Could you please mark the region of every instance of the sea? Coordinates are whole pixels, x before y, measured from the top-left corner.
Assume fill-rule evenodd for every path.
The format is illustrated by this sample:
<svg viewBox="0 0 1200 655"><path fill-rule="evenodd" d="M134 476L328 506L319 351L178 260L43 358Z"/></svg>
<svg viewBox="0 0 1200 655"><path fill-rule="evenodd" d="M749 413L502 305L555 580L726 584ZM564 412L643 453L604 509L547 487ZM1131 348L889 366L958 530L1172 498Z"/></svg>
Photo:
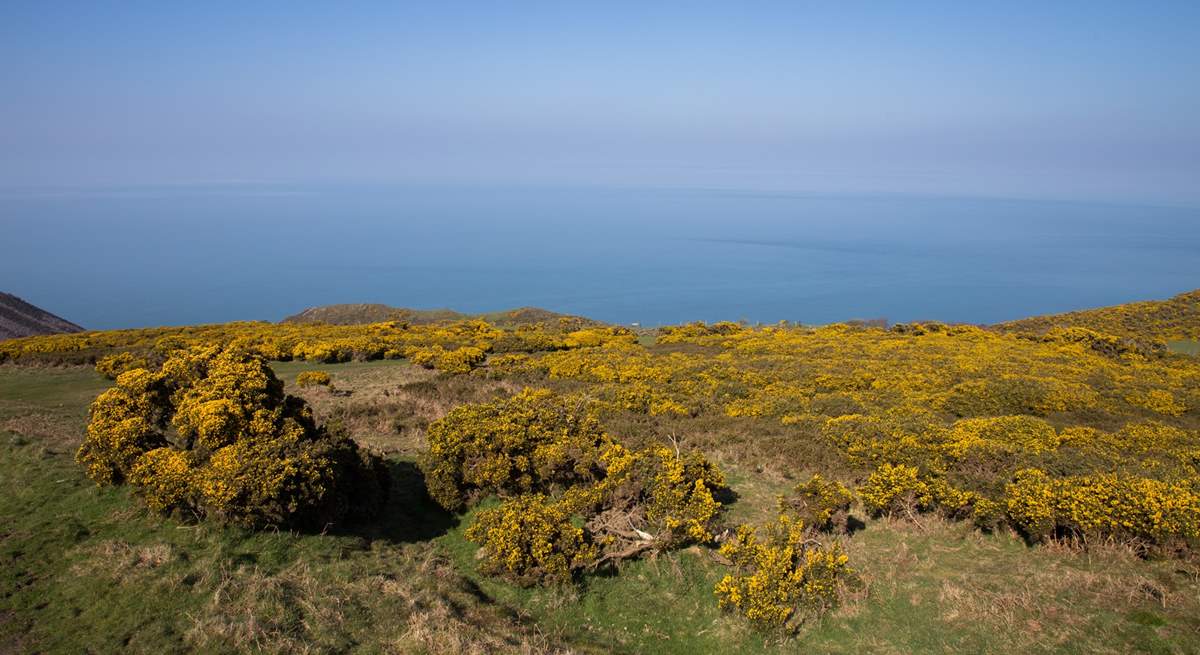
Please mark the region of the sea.
<svg viewBox="0 0 1200 655"><path fill-rule="evenodd" d="M817 324L856 319L987 323L1171 295L1200 287L1200 207L891 194L847 195L704 189L228 184L92 189L12 189L0 191L0 288L88 328L99 329L254 320L275 321L312 306L336 303L377 303L416 308L450 308L469 313L533 306L610 322L651 326L701 320L788 321Z"/></svg>

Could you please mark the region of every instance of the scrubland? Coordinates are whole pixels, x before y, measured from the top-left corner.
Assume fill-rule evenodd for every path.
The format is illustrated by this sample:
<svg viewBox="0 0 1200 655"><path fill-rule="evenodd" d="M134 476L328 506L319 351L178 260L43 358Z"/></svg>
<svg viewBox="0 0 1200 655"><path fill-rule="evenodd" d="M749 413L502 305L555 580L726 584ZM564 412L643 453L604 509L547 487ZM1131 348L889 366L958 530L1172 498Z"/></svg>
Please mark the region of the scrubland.
<svg viewBox="0 0 1200 655"><path fill-rule="evenodd" d="M568 319L502 328L477 320L415 325L236 324L87 333L0 342L0 516L0 651L515 652L1193 652L1200 649L1200 361L1164 345L1196 336L1184 295L1172 300L1171 322L1157 303L988 327L928 323L892 326L693 324L640 333Z"/></svg>

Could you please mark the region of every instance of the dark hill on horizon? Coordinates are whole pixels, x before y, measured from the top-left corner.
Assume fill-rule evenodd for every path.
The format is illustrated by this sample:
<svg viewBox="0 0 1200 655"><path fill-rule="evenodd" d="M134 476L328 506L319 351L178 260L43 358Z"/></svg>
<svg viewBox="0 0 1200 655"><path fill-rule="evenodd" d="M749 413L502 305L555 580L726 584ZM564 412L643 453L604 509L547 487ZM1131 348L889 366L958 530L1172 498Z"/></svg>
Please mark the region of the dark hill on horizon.
<svg viewBox="0 0 1200 655"><path fill-rule="evenodd" d="M374 323L389 321L402 321L414 324L423 324L470 319L481 319L499 327L511 327L541 323L549 323L567 320L582 326L604 325L599 321L584 317L559 313L535 307L525 307L509 310L479 314L467 314L445 308L433 309L416 309L390 306L376 303L363 304L337 304L308 308L297 314L284 318L280 323L324 323L338 325L348 325Z"/></svg>
<svg viewBox="0 0 1200 655"><path fill-rule="evenodd" d="M12 294L0 292L0 340L14 338L48 334L82 332L84 328L33 305Z"/></svg>

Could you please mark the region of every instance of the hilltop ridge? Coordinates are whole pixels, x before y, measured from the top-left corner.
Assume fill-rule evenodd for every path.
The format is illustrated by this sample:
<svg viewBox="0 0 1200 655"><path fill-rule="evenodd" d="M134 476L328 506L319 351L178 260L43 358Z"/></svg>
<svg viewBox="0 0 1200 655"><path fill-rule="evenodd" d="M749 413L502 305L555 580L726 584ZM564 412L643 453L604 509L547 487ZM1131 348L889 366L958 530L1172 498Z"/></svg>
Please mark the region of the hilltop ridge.
<svg viewBox="0 0 1200 655"><path fill-rule="evenodd" d="M324 323L334 325L350 325L397 321L407 322L413 324L425 324L472 319L481 319L499 327L511 327L566 320L581 326L604 325L599 321L584 317L560 313L536 307L526 307L480 314L468 314L446 308L422 309L395 307L377 303L361 303L357 304L336 304L312 307L282 319L281 323L299 324L310 323Z"/></svg>
<svg viewBox="0 0 1200 655"><path fill-rule="evenodd" d="M1177 339L1200 339L1200 288L1163 300L1143 301L1057 314L1035 316L997 324L991 327L1004 332L1043 333L1054 327L1083 327L1111 335L1129 338L1152 338L1166 341Z"/></svg>

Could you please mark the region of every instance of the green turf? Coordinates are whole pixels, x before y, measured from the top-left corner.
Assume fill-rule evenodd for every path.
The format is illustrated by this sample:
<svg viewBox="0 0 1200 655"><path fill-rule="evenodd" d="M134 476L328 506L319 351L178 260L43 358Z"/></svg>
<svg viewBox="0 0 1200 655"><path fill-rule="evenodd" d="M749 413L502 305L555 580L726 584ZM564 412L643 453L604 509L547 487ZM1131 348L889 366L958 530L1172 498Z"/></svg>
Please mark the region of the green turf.
<svg viewBox="0 0 1200 655"><path fill-rule="evenodd" d="M1200 340L1173 340L1168 342L1168 349L1172 352L1194 355L1200 355Z"/></svg>

